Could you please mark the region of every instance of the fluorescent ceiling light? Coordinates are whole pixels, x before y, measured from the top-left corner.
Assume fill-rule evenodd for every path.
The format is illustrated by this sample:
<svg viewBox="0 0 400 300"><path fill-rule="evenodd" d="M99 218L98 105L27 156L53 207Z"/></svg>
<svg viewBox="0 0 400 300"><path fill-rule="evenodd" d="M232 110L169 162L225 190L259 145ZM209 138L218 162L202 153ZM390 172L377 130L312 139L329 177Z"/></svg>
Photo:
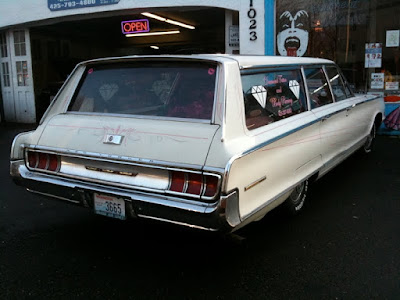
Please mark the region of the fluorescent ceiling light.
<svg viewBox="0 0 400 300"><path fill-rule="evenodd" d="M156 19L160 21L161 21L175 25L190 29L195 29L195 27L191 25L180 22L162 17L148 12L143 12L145 13L140 13L143 15L147 17Z"/></svg>
<svg viewBox="0 0 400 300"><path fill-rule="evenodd" d="M191 25L189 25L176 21L168 19L166 19L165 22L175 25L190 29L195 29L195 27Z"/></svg>
<svg viewBox="0 0 400 300"><path fill-rule="evenodd" d="M168 31L152 32L142 33L128 34L124 35L127 37L131 37L148 36L163 35L178 34L181 32L178 30L172 30L174 31Z"/></svg>
<svg viewBox="0 0 400 300"><path fill-rule="evenodd" d="M142 13L141 14L147 17L156 19L162 21L166 21L166 18L150 13L146 12Z"/></svg>
<svg viewBox="0 0 400 300"><path fill-rule="evenodd" d="M150 48L158 50L160 48L158 46L152 45L154 46L150 46Z"/></svg>

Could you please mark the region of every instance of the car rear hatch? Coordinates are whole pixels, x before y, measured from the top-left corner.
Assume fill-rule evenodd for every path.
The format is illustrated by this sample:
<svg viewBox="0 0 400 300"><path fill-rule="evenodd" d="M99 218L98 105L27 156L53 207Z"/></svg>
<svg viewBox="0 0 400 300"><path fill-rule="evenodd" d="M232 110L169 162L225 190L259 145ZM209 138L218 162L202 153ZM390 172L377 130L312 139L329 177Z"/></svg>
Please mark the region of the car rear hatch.
<svg viewBox="0 0 400 300"><path fill-rule="evenodd" d="M120 117L66 114L54 116L47 124L38 142L38 146L59 149L64 152L84 155L99 154L106 158L117 159L134 158L147 163L162 162L170 163L171 166L186 165L203 166L213 137L219 126L210 124L134 118L130 117Z"/></svg>
<svg viewBox="0 0 400 300"><path fill-rule="evenodd" d="M154 59L140 60L130 59L87 62L80 67L82 76L72 96L59 96L56 103L68 103L67 111L53 115L43 123L44 128L37 145L26 151L26 158L30 169L41 172L109 185L148 190L159 192L178 193L196 197L212 198L216 195L221 176L214 174L203 174L202 170L213 138L220 125L212 125L218 66L216 62L206 60ZM73 85L72 81L66 85Z"/></svg>
<svg viewBox="0 0 400 300"><path fill-rule="evenodd" d="M213 137L220 126L203 123L144 119L129 117L96 116L67 114L53 117L47 124L36 146L31 146L26 149L25 155L28 166L31 170L72 179L115 187L133 189L141 191L175 195L212 202L218 194L218 187L221 182L221 177L217 174L203 173L202 169L204 165ZM114 141L110 141L111 136Z"/></svg>

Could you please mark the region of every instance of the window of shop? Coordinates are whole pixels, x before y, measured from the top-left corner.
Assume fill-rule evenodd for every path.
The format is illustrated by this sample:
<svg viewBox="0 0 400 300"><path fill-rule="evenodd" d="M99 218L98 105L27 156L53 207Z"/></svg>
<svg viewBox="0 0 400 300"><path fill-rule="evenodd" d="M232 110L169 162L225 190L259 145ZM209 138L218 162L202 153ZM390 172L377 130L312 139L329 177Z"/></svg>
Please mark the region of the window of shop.
<svg viewBox="0 0 400 300"><path fill-rule="evenodd" d="M2 68L3 82L3 86L6 87L10 87L10 81L9 66L8 62L4 62L3 64L2 62Z"/></svg>
<svg viewBox="0 0 400 300"><path fill-rule="evenodd" d="M286 0L276 0L276 51L277 55L319 57L334 60L340 67L355 92L379 92L386 95L395 93L399 94L400 70L400 11L400 1L396 0L311 0L298 1Z"/></svg>
<svg viewBox="0 0 400 300"><path fill-rule="evenodd" d="M25 31L21 30L17 31L14 31L14 42L15 56L25 56L26 54L26 46L25 35Z"/></svg>
<svg viewBox="0 0 400 300"><path fill-rule="evenodd" d="M1 57L8 57L7 45L6 38L5 34L3 33L1 33L0 36L0 53Z"/></svg>
<svg viewBox="0 0 400 300"><path fill-rule="evenodd" d="M16 64L17 76L18 86L28 86L28 74L27 61L17 61Z"/></svg>

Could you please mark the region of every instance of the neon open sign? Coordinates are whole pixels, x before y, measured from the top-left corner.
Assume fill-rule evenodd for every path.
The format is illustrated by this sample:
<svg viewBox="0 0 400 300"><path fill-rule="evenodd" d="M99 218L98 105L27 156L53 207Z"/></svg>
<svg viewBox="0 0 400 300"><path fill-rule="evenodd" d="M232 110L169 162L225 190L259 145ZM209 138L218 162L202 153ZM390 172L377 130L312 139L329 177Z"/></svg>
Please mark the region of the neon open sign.
<svg viewBox="0 0 400 300"><path fill-rule="evenodd" d="M128 34L144 32L150 32L149 21L148 19L139 19L141 20L137 20L123 21L121 22L122 32L124 34Z"/></svg>

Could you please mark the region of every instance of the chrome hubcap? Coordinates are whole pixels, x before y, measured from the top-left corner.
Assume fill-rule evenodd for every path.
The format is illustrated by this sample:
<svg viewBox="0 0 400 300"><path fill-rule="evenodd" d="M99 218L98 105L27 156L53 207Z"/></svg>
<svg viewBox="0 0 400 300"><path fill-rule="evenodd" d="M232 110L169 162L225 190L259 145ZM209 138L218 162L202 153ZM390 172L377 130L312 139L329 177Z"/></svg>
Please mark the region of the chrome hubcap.
<svg viewBox="0 0 400 300"><path fill-rule="evenodd" d="M305 188L305 182L302 183L295 187L294 191L291 193L290 197L292 202L295 204L299 203L301 200L302 195Z"/></svg>

